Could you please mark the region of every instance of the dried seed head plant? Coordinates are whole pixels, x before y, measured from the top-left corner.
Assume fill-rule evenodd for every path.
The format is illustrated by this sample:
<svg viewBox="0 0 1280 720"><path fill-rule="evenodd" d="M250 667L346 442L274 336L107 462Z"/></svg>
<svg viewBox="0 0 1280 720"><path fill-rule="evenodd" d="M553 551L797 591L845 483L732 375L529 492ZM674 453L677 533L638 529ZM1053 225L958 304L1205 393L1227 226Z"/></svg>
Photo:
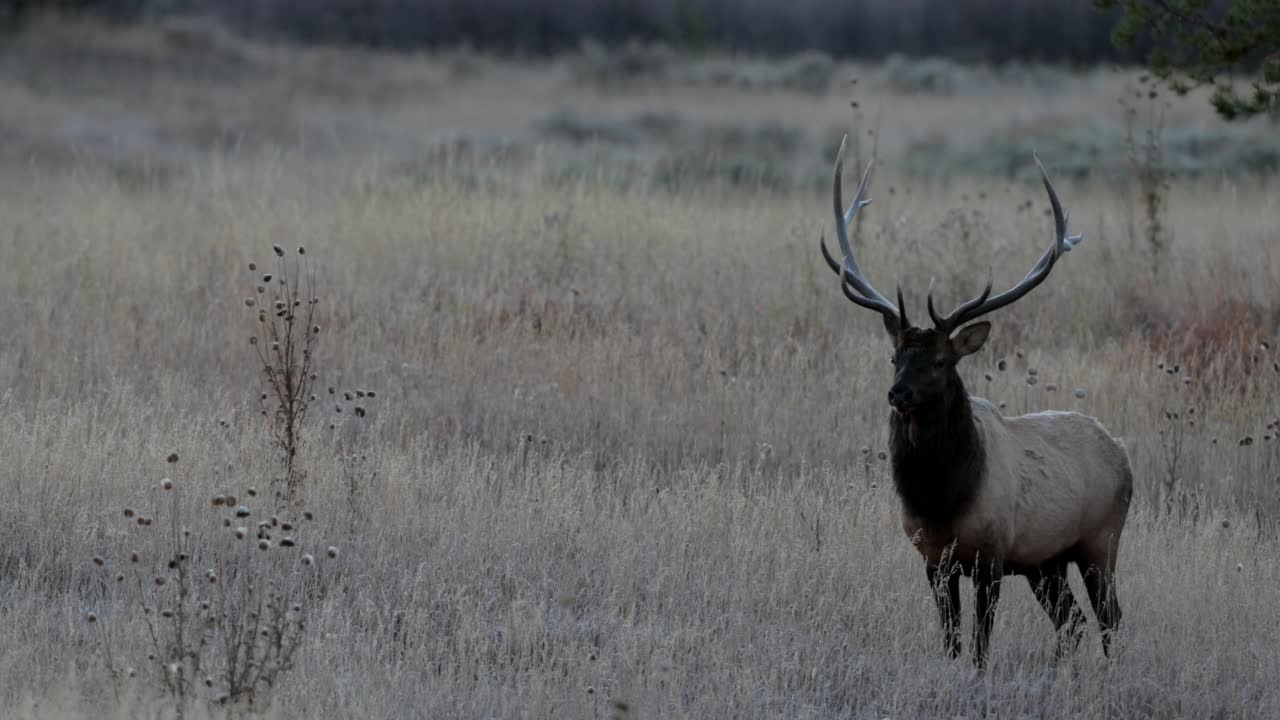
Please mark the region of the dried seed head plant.
<svg viewBox="0 0 1280 720"><path fill-rule="evenodd" d="M143 700L157 696L171 700L178 718L202 704L208 709L220 707L230 714L261 711L271 704L271 691L292 667L305 638L309 608L323 592L322 573L338 559L338 548L316 541L310 529L313 513L299 511L296 517L274 515L257 523L254 532L229 520L255 517L257 509L236 502L232 493L220 494L189 518L182 477L172 475L148 490L159 527L125 522L122 547L91 557L102 605L87 612L85 622L94 625L117 700L126 692ZM128 638L142 638L142 645L127 645ZM170 455L170 465L177 464L177 455Z"/></svg>
<svg viewBox="0 0 1280 720"><path fill-rule="evenodd" d="M363 500L368 488L377 480L378 474L375 462L370 459L373 451L367 429L371 418L370 409L379 396L375 390L360 388L345 391L330 386L327 392L335 410L328 425L337 455L343 484L346 488L349 513L353 531L364 522L363 513Z"/></svg>
<svg viewBox="0 0 1280 720"><path fill-rule="evenodd" d="M251 262L248 267L256 282L255 290L260 299L250 295L244 305L256 313L255 329L248 340L261 367L265 390L259 394L260 413L268 420L273 444L279 451L282 473L283 497L295 501L307 474L298 462L299 450L304 438L304 421L316 397L313 388L317 380L315 369L315 352L322 331L316 317L318 303L315 268L301 245L292 258L278 245L272 245L275 273L260 272L256 263Z"/></svg>

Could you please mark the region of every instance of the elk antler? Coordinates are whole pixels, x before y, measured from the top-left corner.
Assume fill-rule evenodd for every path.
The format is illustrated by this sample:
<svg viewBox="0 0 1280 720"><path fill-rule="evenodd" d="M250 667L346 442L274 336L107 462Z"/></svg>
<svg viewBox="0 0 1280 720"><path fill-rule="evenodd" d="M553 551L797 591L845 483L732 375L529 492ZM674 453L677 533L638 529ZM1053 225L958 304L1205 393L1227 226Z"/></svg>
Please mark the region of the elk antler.
<svg viewBox="0 0 1280 720"><path fill-rule="evenodd" d="M1067 217L1062 207L1057 194L1038 156L1033 155L1051 204L1055 226L1054 241L1024 278L1011 289L989 298L992 287L990 276L983 291L978 296L963 303L945 317L940 317L935 311L931 292L928 299L928 310L937 330L948 334L956 328L981 316L1015 302L1045 280L1060 256L1083 241L1083 234L1067 235Z"/></svg>
<svg viewBox="0 0 1280 720"><path fill-rule="evenodd" d="M847 298L860 306L877 311L904 329L911 325L906 317L900 287L897 294L899 302L896 306L875 289L866 279L854 255L848 235L848 226L854 219L859 209L870 203L871 199L863 199L863 194L874 164L874 160L868 163L852 202L847 210L843 210L842 189L843 155L847 140L847 134L842 140L835 163L833 186L833 198L837 237L843 256L843 264L836 261L826 247L824 237L820 237L820 246L823 257L831 268L841 279L841 288Z"/></svg>

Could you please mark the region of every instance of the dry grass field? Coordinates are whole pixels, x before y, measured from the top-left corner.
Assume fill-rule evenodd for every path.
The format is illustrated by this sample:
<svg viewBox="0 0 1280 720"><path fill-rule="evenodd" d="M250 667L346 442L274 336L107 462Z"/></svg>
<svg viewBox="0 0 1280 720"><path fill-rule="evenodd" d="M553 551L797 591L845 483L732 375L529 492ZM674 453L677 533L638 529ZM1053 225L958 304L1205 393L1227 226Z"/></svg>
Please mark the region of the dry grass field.
<svg viewBox="0 0 1280 720"><path fill-rule="evenodd" d="M631 65L591 55L521 62L466 55L387 56L254 45L194 26L118 31L50 23L0 45L0 617L0 699L6 717L170 717L172 676L153 638L171 626L168 590L140 568L163 562L182 527L196 564L223 547L227 570L281 589L305 621L290 668L251 709L273 717L786 718L1208 718L1280 716L1280 424L1279 420L1280 181L1274 171L1274 123L1220 129L1203 99L1136 101L1138 136L1162 112L1168 164L1158 249L1148 240L1142 194L1128 176L1122 104L1142 87L1135 72L996 71L905 86L888 67L833 67L828 85L787 80L805 60L641 58ZM991 341L961 366L969 389L1016 412L1057 407L1095 415L1129 447L1138 487L1118 566L1125 620L1118 658L1104 660L1094 624L1074 657L1055 665L1051 626L1020 579L1000 603L988 673L946 658L920 560L903 536L885 460L890 352L878 318L847 303L817 252L817 236L831 233L829 167L841 132L855 131L857 155L881 157L859 238L865 269L882 290L901 279L917 318L931 278L946 303L974 291L992 266L998 286L1017 281L1051 239L1043 192L1029 173L1035 144L1085 240L1030 297L995 316ZM297 523L302 511L271 496L280 465L257 401L264 384L249 339L260 327L249 299L276 245L305 248L318 282L318 402L303 431L302 546L258 551L229 533L275 515ZM188 714L220 716L222 686L196 675ZM224 528L210 498L230 493L252 513ZM362 418L340 397L345 388L374 389ZM1018 149L998 172L977 162L1004 145ZM209 594L199 566L190 603ZM317 556L305 574L292 552ZM158 522L139 527L125 507Z"/></svg>

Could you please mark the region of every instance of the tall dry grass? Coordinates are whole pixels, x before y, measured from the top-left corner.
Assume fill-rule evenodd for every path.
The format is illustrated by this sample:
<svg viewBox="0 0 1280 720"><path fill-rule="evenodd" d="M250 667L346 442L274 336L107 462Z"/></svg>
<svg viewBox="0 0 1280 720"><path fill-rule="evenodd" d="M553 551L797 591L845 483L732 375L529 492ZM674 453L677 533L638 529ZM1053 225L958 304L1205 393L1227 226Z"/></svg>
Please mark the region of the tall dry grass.
<svg viewBox="0 0 1280 720"><path fill-rule="evenodd" d="M272 244L305 244L319 274L320 384L376 390L369 423L330 429L319 417L301 446L306 498L321 535L343 549L271 709L279 717L827 717L1060 716L1083 717L1268 717L1280 712L1275 514L1280 505L1280 442L1275 435L1278 190L1274 178L1174 180L1157 274L1141 235L1129 232L1129 197L1105 180L1058 183L1084 242L1033 295L998 316L990 344L962 367L969 389L1016 411L1071 408L1097 416L1130 447L1139 487L1118 570L1126 624L1118 659L1104 662L1095 633L1069 663L1053 666L1050 623L1023 588L1004 594L987 675L944 658L918 558L902 536L884 461L888 349L877 319L845 302L817 254L816 238L831 225L828 197L706 182L677 192L605 181L615 164L572 178L546 171L567 149L548 144L521 163L460 152L425 163L394 156L399 140L363 129L351 132L386 153L337 152L278 142L232 150L100 152L59 138L56 124L29 122L39 148L0 170L0 388L0 489L0 698L19 715L132 716L160 702L139 683L113 694L89 612L118 629L115 663L145 662L146 637L96 587L94 557L125 546L158 553L158 540L122 530L121 508L143 502L161 475L172 473L187 514L204 512L212 496L264 485L279 471L258 409L248 262L268 259ZM974 290L990 264L1000 285L1018 279L1050 238L1042 190L1030 182L920 179L901 170L889 145L864 220L864 267L884 287L901 278L918 317L930 277L949 301ZM488 80L454 87L452 117L512 106ZM102 119L95 102L53 83L40 105L57 118ZM948 106L940 98L896 98L928 125ZM772 114L792 99L741 92L732 102ZM0 92L35 94L10 55ZM159 104L139 106L145 120L190 141ZM1010 91L1006 112L1054 112ZM421 117L407 110L388 121L413 134ZM795 100L796 112L825 103L830 118L839 98ZM189 93L190 78L157 86L170 98ZM700 101L682 92L626 102ZM170 451L184 459L176 473L163 463ZM713 96L704 113L726 112Z"/></svg>

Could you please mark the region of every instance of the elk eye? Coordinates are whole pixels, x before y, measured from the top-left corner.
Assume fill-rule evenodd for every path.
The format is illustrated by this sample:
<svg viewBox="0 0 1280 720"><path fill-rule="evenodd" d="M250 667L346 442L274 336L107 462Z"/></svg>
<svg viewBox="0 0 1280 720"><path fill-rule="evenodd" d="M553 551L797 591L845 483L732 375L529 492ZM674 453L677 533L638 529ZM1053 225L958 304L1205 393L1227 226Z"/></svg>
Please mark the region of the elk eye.
<svg viewBox="0 0 1280 720"><path fill-rule="evenodd" d="M934 369L942 369L946 363L944 359L939 359L934 362Z"/></svg>

